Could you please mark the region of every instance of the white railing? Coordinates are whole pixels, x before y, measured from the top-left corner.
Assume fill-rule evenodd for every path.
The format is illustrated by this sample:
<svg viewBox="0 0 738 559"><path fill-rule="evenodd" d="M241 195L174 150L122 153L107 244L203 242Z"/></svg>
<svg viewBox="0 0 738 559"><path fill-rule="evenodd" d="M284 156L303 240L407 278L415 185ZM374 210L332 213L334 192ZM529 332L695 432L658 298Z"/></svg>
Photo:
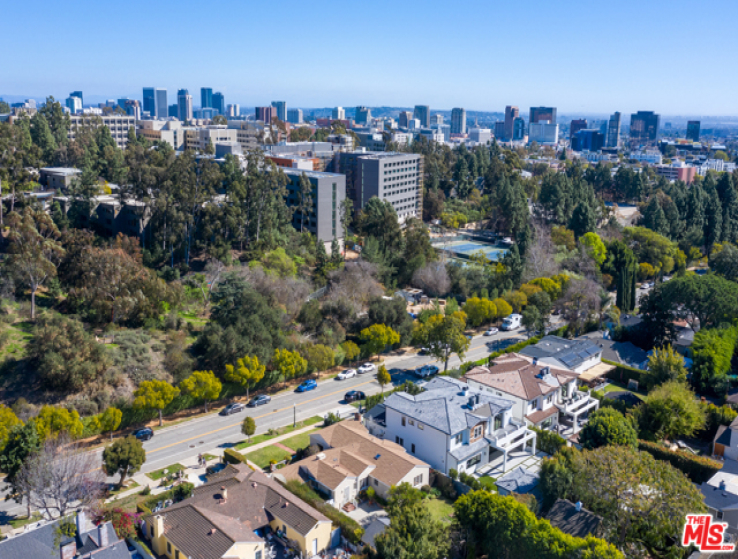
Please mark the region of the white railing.
<svg viewBox="0 0 738 559"><path fill-rule="evenodd" d="M577 395L571 399L566 399L561 403L556 404L557 408L565 413L570 414L579 413L597 405L598 401L587 394L579 393L583 395Z"/></svg>
<svg viewBox="0 0 738 559"><path fill-rule="evenodd" d="M532 433L528 429L526 424L518 420L512 419L509 424L502 428L494 431L491 437L494 445L498 447L503 447L507 446L511 443L516 442L525 437L527 433Z"/></svg>

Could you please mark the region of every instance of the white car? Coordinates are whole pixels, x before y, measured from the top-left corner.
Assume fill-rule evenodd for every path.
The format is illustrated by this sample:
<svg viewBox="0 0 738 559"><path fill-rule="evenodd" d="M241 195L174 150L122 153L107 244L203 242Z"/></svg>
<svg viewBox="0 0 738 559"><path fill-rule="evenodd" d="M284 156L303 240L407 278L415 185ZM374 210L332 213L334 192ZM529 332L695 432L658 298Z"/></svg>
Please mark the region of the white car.
<svg viewBox="0 0 738 559"><path fill-rule="evenodd" d="M483 335L486 336L491 336L497 334L499 331L499 329L495 327L492 327L485 331Z"/></svg>
<svg viewBox="0 0 738 559"><path fill-rule="evenodd" d="M375 371L376 371L376 366L370 363L366 363L358 367L358 373L361 374L369 373Z"/></svg>
<svg viewBox="0 0 738 559"><path fill-rule="evenodd" d="M343 380L351 378L356 376L358 372L354 369L346 369L338 374L337 377L338 380Z"/></svg>

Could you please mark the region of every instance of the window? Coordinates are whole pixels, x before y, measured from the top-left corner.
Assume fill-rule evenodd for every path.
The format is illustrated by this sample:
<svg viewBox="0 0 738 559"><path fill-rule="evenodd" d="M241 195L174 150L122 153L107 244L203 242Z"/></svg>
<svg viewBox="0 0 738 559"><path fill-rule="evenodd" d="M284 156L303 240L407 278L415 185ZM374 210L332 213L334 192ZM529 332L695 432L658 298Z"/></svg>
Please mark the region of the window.
<svg viewBox="0 0 738 559"><path fill-rule="evenodd" d="M476 426L474 430L474 438L479 438L482 434L483 428L480 424L480 426Z"/></svg>
<svg viewBox="0 0 738 559"><path fill-rule="evenodd" d="M255 559L262 559L262 552L261 550L257 550L255 554Z"/></svg>
<svg viewBox="0 0 738 559"><path fill-rule="evenodd" d="M409 421L409 425L412 426L416 425L415 424L413 420L411 418Z"/></svg>
<svg viewBox="0 0 738 559"><path fill-rule="evenodd" d="M175 550L175 559L179 559L180 557L180 552L179 550Z"/></svg>
<svg viewBox="0 0 738 559"><path fill-rule="evenodd" d="M420 475L415 477L413 481L413 485L415 486L422 485L423 481L423 476L422 474Z"/></svg>
<svg viewBox="0 0 738 559"><path fill-rule="evenodd" d="M422 423L418 423L417 426L420 430L424 430L424 425Z"/></svg>
<svg viewBox="0 0 738 559"><path fill-rule="evenodd" d="M415 443L411 444L411 453L414 454L415 454L415 444L413 444Z"/></svg>
<svg viewBox="0 0 738 559"><path fill-rule="evenodd" d="M460 433L456 436L455 440L456 444L461 444L463 440L463 435L464 434Z"/></svg>
<svg viewBox="0 0 738 559"><path fill-rule="evenodd" d="M172 551L171 544L170 542L167 542L167 551L170 555Z"/></svg>
<svg viewBox="0 0 738 559"><path fill-rule="evenodd" d="M406 419L407 418L403 417L401 419L401 424L402 426L406 426Z"/></svg>
<svg viewBox="0 0 738 559"><path fill-rule="evenodd" d="M481 462L481 453L477 455L466 461L466 468L470 468Z"/></svg>
<svg viewBox="0 0 738 559"><path fill-rule="evenodd" d="M396 444L398 444L402 446L404 446L404 439L396 436Z"/></svg>
<svg viewBox="0 0 738 559"><path fill-rule="evenodd" d="M378 486L378 481L375 477L374 481L374 485L377 486Z"/></svg>
<svg viewBox="0 0 738 559"><path fill-rule="evenodd" d="M719 511L721 510L717 511L716 517L718 520L722 520L723 518L723 511Z"/></svg>

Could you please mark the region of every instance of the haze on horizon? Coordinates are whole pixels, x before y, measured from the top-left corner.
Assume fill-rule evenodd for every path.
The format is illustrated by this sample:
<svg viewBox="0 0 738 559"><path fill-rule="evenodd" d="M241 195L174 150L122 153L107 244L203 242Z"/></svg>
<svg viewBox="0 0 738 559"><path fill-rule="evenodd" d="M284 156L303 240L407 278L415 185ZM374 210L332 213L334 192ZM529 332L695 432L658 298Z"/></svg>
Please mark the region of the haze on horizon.
<svg viewBox="0 0 738 559"><path fill-rule="evenodd" d="M643 2L593 3L576 0L552 3L536 0L499 4L474 0L460 3L436 1L399 3L382 0L368 5L321 0L309 6L290 0L275 4L245 4L231 0L203 3L190 0L157 2L102 3L85 0L61 8L49 0L33 0L5 5L4 20L10 22L0 37L0 49L7 54L0 77L0 95L65 98L72 90L83 90L86 102L121 97L140 98L144 86L165 87L172 97L180 87L189 89L197 105L201 86L224 92L227 102L246 106L267 105L278 98L295 107L429 105L438 111L460 106L470 111L503 112L505 105L559 107L559 114L655 111L665 115L738 115L734 99L738 81L731 59L736 47L737 1L718 0L702 11L684 0Z"/></svg>

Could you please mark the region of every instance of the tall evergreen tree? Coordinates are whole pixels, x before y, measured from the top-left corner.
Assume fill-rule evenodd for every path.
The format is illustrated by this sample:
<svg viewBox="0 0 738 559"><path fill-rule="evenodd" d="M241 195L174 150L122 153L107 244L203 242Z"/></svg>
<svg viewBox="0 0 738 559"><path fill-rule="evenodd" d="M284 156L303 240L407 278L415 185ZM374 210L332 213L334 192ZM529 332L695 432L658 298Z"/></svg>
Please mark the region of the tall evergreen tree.
<svg viewBox="0 0 738 559"><path fill-rule="evenodd" d="M707 182L704 190L705 202L704 238L707 255L711 253L713 245L721 239L722 229L722 221L723 211L717 191L713 183Z"/></svg>
<svg viewBox="0 0 738 559"><path fill-rule="evenodd" d="M738 238L738 194L735 189L731 173L723 173L717 184L717 192L720 198L723 214L721 236L721 241L725 241L735 243Z"/></svg>

